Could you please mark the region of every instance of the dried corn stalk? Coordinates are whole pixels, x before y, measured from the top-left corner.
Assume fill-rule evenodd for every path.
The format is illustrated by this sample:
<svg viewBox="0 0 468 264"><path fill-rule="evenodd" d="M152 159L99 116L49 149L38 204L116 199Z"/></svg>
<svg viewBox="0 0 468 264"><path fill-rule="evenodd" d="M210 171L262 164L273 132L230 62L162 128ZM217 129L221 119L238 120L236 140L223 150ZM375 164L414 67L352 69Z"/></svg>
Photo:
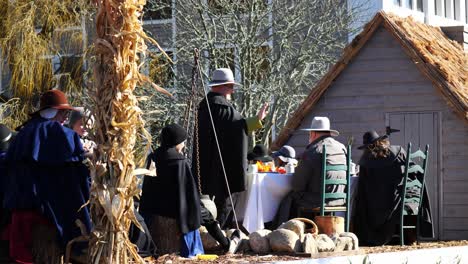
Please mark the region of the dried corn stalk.
<svg viewBox="0 0 468 264"><path fill-rule="evenodd" d="M92 182L90 204L94 228L91 235L90 246L90 263L127 263L131 262L144 263L137 253L136 247L129 241L128 231L132 222L139 226L133 211L133 197L138 196L140 191L137 187L137 180L134 174L135 167L134 152L138 132L144 131L141 113L134 91L137 85L149 83L155 88L164 91L138 72L141 65L140 56L146 52L145 40L149 40L143 32L140 17L145 0L99 0L97 4L98 10L96 20L97 38L95 42L96 61L94 74L95 82L92 96L95 119L95 131L94 139L99 146L91 170Z"/></svg>

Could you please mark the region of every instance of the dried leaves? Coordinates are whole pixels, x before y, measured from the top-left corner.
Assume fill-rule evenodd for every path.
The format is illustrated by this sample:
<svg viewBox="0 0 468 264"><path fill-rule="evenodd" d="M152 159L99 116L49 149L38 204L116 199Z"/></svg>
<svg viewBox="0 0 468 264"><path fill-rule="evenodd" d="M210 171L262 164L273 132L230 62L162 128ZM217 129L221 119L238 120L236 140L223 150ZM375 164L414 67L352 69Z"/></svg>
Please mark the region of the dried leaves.
<svg viewBox="0 0 468 264"><path fill-rule="evenodd" d="M128 240L128 232L131 222L140 227L134 214L133 197L138 196L140 191L135 173L135 148L138 132L146 133L137 98L134 94L135 88L139 85L149 84L162 92L168 93L155 84L148 78L140 74L139 69L141 65L140 56L145 53L147 48L144 41L148 39L143 31L140 18L145 0L100 0L98 4L98 10L96 20L97 39L95 43L96 60L95 71L95 83L92 96L95 119L95 130L94 139L98 145L98 149L92 169L91 211L93 220L95 226L90 243L91 253L90 260L94 263L127 263L131 261L144 263L137 253L136 247Z"/></svg>

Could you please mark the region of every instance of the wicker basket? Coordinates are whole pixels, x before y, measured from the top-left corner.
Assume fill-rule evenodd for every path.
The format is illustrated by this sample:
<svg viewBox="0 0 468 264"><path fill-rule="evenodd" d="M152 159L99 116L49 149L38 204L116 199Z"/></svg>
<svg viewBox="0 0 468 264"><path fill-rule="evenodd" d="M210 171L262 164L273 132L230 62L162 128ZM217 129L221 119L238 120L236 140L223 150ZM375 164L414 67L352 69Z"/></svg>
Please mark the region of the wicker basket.
<svg viewBox="0 0 468 264"><path fill-rule="evenodd" d="M298 220L304 223L305 223L306 227L305 228L304 233L310 233L314 235L317 235L318 233L318 228L314 221L311 220L306 218L295 218L291 220Z"/></svg>

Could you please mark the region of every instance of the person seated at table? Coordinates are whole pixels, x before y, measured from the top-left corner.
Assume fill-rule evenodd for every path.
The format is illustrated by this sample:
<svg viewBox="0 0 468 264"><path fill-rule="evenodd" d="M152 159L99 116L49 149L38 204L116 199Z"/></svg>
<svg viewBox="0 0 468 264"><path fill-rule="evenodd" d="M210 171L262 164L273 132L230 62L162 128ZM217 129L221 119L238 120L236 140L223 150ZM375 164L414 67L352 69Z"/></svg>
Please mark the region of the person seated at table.
<svg viewBox="0 0 468 264"><path fill-rule="evenodd" d="M248 153L247 158L249 164L256 164L259 172L262 172L275 171L274 163L273 162L273 158L268 155L268 152L266 148L263 144L258 144L256 145L255 145L251 152Z"/></svg>
<svg viewBox="0 0 468 264"><path fill-rule="evenodd" d="M401 190L403 182L406 160L406 152L401 146L391 145L387 135L379 136L377 132L373 130L366 132L363 136L363 145L357 148L364 150L359 162L360 167L358 188L353 213L353 221L354 231L358 237L361 245L378 246L390 243L396 227L399 222L401 201ZM422 226L421 235L432 237L432 226L430 223L430 209L426 206L427 198L425 203L423 199L423 213L425 220ZM420 190L420 188L409 188L407 197L419 198ZM417 213L417 202L404 205L410 214ZM418 181L415 175L409 175L410 180Z"/></svg>
<svg viewBox="0 0 468 264"><path fill-rule="evenodd" d="M298 162L296 159L296 152L294 148L290 146L286 145L282 146L278 151L273 152L271 156L274 158L275 165L278 171L282 169L285 170L285 167L289 164L294 168L296 167Z"/></svg>
<svg viewBox="0 0 468 264"><path fill-rule="evenodd" d="M338 131L330 129L330 120L326 117L314 117L310 128L301 129L309 132L309 144L304 152L292 178L292 191L282 201L275 220L275 226L292 218L297 217L299 207L313 208L321 206L321 191L322 157L323 145L326 145L327 157L327 163L333 165L341 165L346 164L346 148L344 145L333 138L339 135ZM334 179L346 179L346 171L331 171L327 173L327 178ZM345 191L345 185L327 185L327 193L341 193ZM345 199L325 199L326 206L341 206L345 204Z"/></svg>

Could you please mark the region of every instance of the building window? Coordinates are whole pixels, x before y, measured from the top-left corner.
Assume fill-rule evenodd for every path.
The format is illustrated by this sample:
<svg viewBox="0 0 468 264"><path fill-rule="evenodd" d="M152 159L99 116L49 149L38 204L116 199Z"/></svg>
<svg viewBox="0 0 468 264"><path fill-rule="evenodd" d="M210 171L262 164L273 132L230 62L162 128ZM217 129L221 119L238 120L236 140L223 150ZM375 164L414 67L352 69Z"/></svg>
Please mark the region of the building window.
<svg viewBox="0 0 468 264"><path fill-rule="evenodd" d="M453 18L456 20L461 20L460 16L459 18L459 14L458 12L459 6L458 6L456 1L454 0L453 1L452 5L453 11Z"/></svg>
<svg viewBox="0 0 468 264"><path fill-rule="evenodd" d="M235 49L236 48L218 48L211 50L211 54L208 54L209 62L209 71L211 72L218 68L228 68L232 70L234 74L236 70L235 56L236 58Z"/></svg>
<svg viewBox="0 0 468 264"><path fill-rule="evenodd" d="M271 53L271 46L261 46L259 47L254 47L250 49L252 60L250 68L251 70L248 76L244 78L259 83L267 79L270 73L271 67L269 58Z"/></svg>
<svg viewBox="0 0 468 264"><path fill-rule="evenodd" d="M229 1L221 0L207 0L208 7L210 11L218 15L222 15L232 13L233 10L236 13L241 13L241 14L250 12L250 10L265 10L268 4L266 0L227 0Z"/></svg>
<svg viewBox="0 0 468 264"><path fill-rule="evenodd" d="M434 1L435 7L435 14L439 16L445 17L446 5L443 5L443 4L442 0L436 0Z"/></svg>
<svg viewBox="0 0 468 264"><path fill-rule="evenodd" d="M413 1L411 0L403 0L404 4L402 5L406 8L412 9Z"/></svg>
<svg viewBox="0 0 468 264"><path fill-rule="evenodd" d="M175 77L172 65L170 61L162 53L158 53L153 57L150 58L149 64L149 70L148 77L156 84L164 88L168 88L173 87L174 83L174 77ZM172 60L173 56L173 52L167 50L166 53Z"/></svg>
<svg viewBox="0 0 468 264"><path fill-rule="evenodd" d="M172 0L149 0L145 6L143 12L143 19L146 20L158 20L171 19L172 17Z"/></svg>
<svg viewBox="0 0 468 264"><path fill-rule="evenodd" d="M233 47L225 48L217 48L213 50L204 52L208 56L209 64L208 70L211 72L218 68L230 68L233 72L236 80L239 81L242 79L251 83L260 83L268 78L271 70L270 56L272 48L268 45L258 46L250 48L246 48L242 50L242 54L238 49ZM240 62L244 57L249 57L250 65L244 65L244 73L240 72L241 67Z"/></svg>
<svg viewBox="0 0 468 264"><path fill-rule="evenodd" d="M423 4L423 0L417 0L417 4L416 8L417 6L417 11L424 12Z"/></svg>
<svg viewBox="0 0 468 264"><path fill-rule="evenodd" d="M59 57L54 57L52 61L53 64L54 74L57 81L56 86L60 89L65 91L71 89L75 87L81 88L83 84L83 56L61 56Z"/></svg>
<svg viewBox="0 0 468 264"><path fill-rule="evenodd" d="M445 0L444 2L444 6L445 12L444 16L448 18L453 19L454 17L454 10L455 0Z"/></svg>
<svg viewBox="0 0 468 264"><path fill-rule="evenodd" d="M401 6L401 0L393 0L393 3L398 6Z"/></svg>

